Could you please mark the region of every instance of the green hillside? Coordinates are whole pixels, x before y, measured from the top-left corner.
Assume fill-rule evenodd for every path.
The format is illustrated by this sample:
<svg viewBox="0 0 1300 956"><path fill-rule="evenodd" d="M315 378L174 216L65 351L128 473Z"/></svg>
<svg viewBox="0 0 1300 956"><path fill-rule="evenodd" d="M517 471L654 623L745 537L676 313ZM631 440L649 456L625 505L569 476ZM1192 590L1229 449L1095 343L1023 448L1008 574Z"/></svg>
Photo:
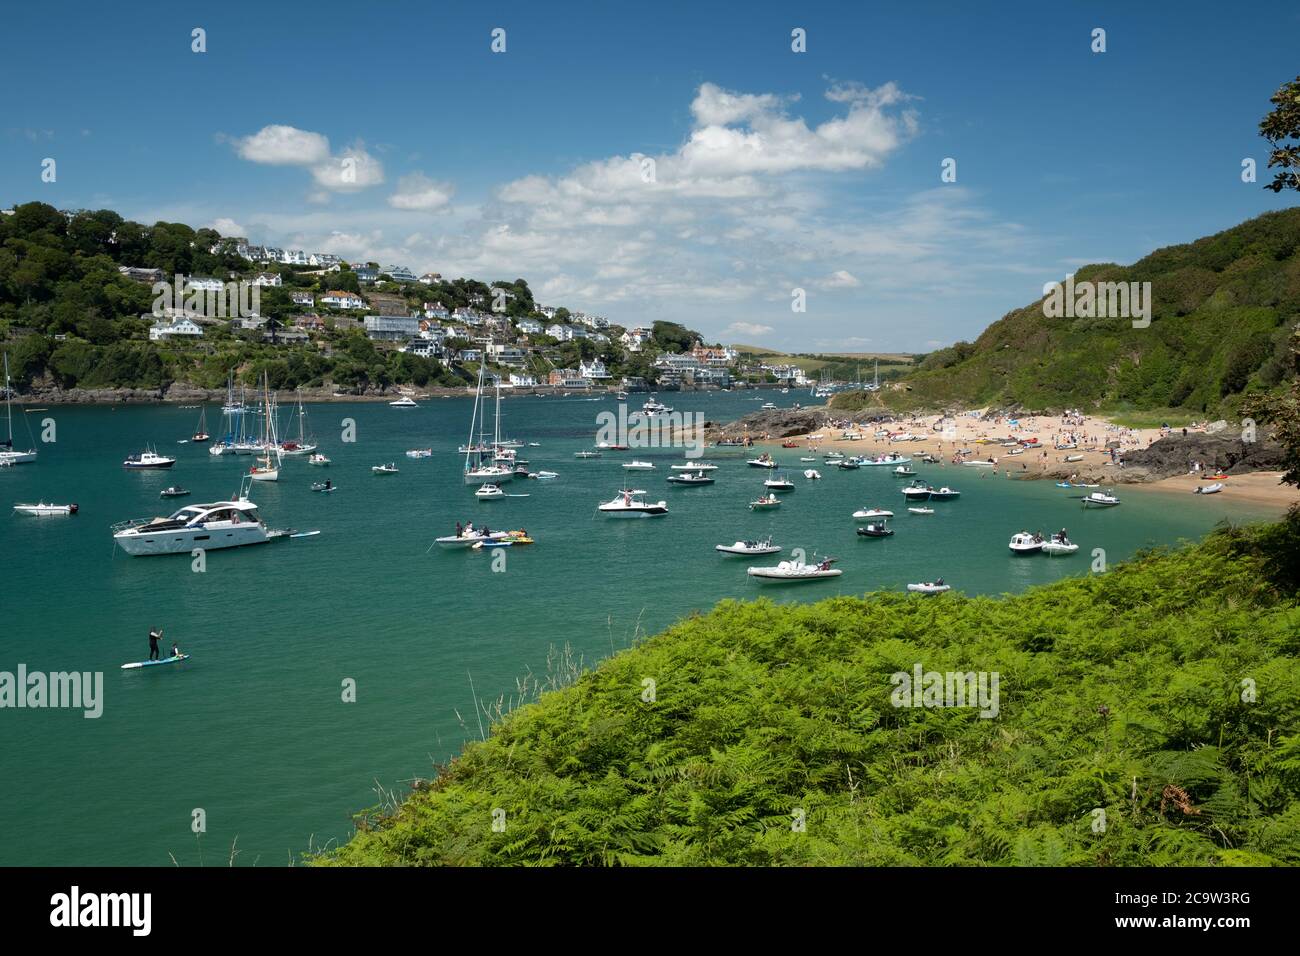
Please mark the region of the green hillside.
<svg viewBox="0 0 1300 956"><path fill-rule="evenodd" d="M592 865L1162 865L1300 864L1300 516L1284 524L1220 532L1181 552L1145 554L1112 570L997 599L924 598L893 593L831 598L812 605L726 602L604 662L597 670L511 714L398 807L361 814L357 836L321 864ZM998 716L982 720L974 709L892 707L890 676L919 664L927 670L999 672ZM646 677L656 682L654 702L643 701Z"/></svg>
<svg viewBox="0 0 1300 956"><path fill-rule="evenodd" d="M1091 265L1077 271L1075 282L1150 282L1153 304L1150 327L1134 328L1129 318L1046 318L1041 300L1012 312L990 325L974 343L961 342L927 355L907 381L910 390L892 390L881 399L895 409L1018 404L1034 409L1086 408L1182 410L1197 416L1232 412L1246 393L1274 388L1286 377L1288 338L1300 319L1300 207L1264 215L1197 242L1157 250L1131 266ZM836 399L837 407L861 407L862 395L850 392Z"/></svg>

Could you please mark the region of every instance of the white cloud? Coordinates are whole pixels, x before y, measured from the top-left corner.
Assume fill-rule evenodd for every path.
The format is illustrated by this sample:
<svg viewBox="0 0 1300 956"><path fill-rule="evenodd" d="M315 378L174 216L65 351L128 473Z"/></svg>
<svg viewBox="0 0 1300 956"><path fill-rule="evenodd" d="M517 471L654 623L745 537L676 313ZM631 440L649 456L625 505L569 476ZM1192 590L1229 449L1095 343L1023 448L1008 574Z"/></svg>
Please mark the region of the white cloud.
<svg viewBox="0 0 1300 956"><path fill-rule="evenodd" d="M838 270L820 281L818 284L823 288L827 289L848 288L856 288L862 285L860 280L846 270Z"/></svg>
<svg viewBox="0 0 1300 956"><path fill-rule="evenodd" d="M774 331L773 326L744 322L733 322L723 330L724 335L759 337L767 335Z"/></svg>
<svg viewBox="0 0 1300 956"><path fill-rule="evenodd" d="M417 172L403 177L399 181L397 191L389 197L388 203L392 208L414 211L430 211L440 209L448 205L454 192L454 188L451 184L435 182L429 179L421 173Z"/></svg>
<svg viewBox="0 0 1300 956"><path fill-rule="evenodd" d="M244 229L244 227L232 219L225 217L220 217L210 222L208 226L220 233L223 237L236 236L242 236L247 237L248 233Z"/></svg>
<svg viewBox="0 0 1300 956"><path fill-rule="evenodd" d="M328 139L324 135L285 125L268 125L252 135L234 140L236 151L240 157L251 162L274 165L314 165L326 161L330 154Z"/></svg>

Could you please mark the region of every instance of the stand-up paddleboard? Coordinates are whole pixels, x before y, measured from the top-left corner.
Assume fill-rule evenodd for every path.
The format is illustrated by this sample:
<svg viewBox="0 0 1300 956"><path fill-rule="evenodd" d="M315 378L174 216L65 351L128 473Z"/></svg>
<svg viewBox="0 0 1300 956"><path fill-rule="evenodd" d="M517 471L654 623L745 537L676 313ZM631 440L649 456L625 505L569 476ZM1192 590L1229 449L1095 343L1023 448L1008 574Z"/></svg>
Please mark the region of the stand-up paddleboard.
<svg viewBox="0 0 1300 956"><path fill-rule="evenodd" d="M156 660L151 660L139 662L129 663L121 665L121 669L134 669L152 666L177 663L189 659L190 655L186 654L182 654L178 656L172 656Z"/></svg>

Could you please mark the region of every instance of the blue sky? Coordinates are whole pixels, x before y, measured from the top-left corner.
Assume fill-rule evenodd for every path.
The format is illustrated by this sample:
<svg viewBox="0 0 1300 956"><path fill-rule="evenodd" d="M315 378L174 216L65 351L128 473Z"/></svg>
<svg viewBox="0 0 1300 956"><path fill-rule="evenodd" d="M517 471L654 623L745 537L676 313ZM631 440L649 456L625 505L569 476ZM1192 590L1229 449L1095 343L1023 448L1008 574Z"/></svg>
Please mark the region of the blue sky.
<svg viewBox="0 0 1300 956"><path fill-rule="evenodd" d="M1216 3L672 3L317 3L311 4L25 4L7 7L0 52L0 206L38 199L63 207L110 207L133 219L209 225L263 242L490 280L527 278L541 302L599 312L622 324L672 318L717 339L791 350L924 351L977 333L1083 262L1135 260L1156 247L1194 239L1296 201L1241 182L1241 159L1267 156L1256 129L1274 89L1300 72L1300 5L1277 2L1242 8ZM57 160L57 182L40 182L42 158ZM1090 52L1092 28L1106 29L1106 53ZM807 53L791 52L793 28L807 30ZM191 52L192 28L206 30L207 53ZM490 32L506 29L506 53L492 54ZM940 166L955 158L957 182L941 183ZM807 311L791 311L792 289L806 290ZM654 182L645 182L643 158L654 159ZM341 179L348 158L356 179Z"/></svg>

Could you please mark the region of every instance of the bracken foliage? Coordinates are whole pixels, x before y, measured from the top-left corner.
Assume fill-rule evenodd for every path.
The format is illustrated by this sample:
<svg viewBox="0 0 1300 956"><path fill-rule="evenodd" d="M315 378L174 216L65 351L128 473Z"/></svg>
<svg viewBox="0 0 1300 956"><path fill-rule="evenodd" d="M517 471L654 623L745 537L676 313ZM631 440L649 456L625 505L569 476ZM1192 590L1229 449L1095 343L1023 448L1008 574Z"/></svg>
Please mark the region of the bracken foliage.
<svg viewBox="0 0 1300 956"><path fill-rule="evenodd" d="M1297 598L1300 513L1277 525L1221 530L1179 552L1149 552L1107 571L996 599L881 593L801 605L726 602L604 662L571 685L510 714L392 812L369 815L349 844L312 860L319 865L1289 865L1300 863L1300 612ZM1001 713L982 720L974 709L894 708L888 676L918 664L935 671L998 671ZM646 676L658 684L654 703L641 700ZM505 811L505 831L493 832L493 810ZM792 824L799 810L807 823L801 833Z"/></svg>

